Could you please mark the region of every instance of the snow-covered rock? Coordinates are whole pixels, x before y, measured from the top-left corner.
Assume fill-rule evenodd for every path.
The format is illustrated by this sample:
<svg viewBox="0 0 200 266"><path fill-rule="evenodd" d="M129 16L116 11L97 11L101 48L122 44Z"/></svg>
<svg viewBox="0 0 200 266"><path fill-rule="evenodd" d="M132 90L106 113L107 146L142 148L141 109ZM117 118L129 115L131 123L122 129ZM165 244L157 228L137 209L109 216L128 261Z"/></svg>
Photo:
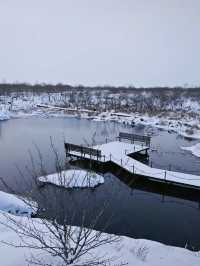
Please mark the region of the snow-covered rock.
<svg viewBox="0 0 200 266"><path fill-rule="evenodd" d="M5 212L10 213L14 215L21 216L30 216L36 213L37 205L36 203L29 201L21 197L1 191L0 192L0 210Z"/></svg>
<svg viewBox="0 0 200 266"><path fill-rule="evenodd" d="M59 173L55 173L50 175L44 176L39 177L38 180L41 182L54 184L58 186L62 186L68 188L83 188L87 187L92 188L104 183L104 179L103 176L101 176L93 172L90 172L82 170L67 170Z"/></svg>

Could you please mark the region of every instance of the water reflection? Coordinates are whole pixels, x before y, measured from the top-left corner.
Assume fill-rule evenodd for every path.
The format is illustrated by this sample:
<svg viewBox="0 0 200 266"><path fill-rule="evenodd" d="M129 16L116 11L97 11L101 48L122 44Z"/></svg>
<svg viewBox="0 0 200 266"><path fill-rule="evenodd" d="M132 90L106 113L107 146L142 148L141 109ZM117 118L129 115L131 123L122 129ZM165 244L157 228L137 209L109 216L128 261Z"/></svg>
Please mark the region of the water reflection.
<svg viewBox="0 0 200 266"><path fill-rule="evenodd" d="M21 193L33 190L33 197L39 202L40 210L39 215L51 218L56 217L62 222L66 216L70 224L77 225L82 224L83 211L86 212L84 223L89 226L105 203L105 211L94 228L104 230L108 232L130 236L136 238L147 238L178 246L185 246L186 242L191 246L200 247L200 235L199 230L200 218L198 193L180 189L170 186L164 187L143 181L138 183L123 172L116 171L112 167L113 173L105 175L105 184L93 190L68 190L48 185L38 191L31 179L33 167L30 157L30 150L36 166L38 175L41 171L38 159L38 154L35 143L41 152L46 173L52 173L56 171L55 162L55 157L50 146L50 137L53 137L53 142L65 167L64 141L79 144L103 143L105 138L114 139L118 136L119 131L123 131L142 134L149 128L137 127L132 128L115 123L95 122L70 118L51 118L47 119L37 118L16 119L0 123L0 174L13 189ZM149 163L158 168L169 169L169 165L174 170L196 174L200 173L199 159L180 149L181 146L194 145L196 141L191 142L174 134L155 129L152 136L152 149L149 153ZM57 191L58 199L52 195ZM1 183L1 189L6 189ZM64 214L59 210L65 209ZM41 197L39 191L45 195Z"/></svg>
<svg viewBox="0 0 200 266"><path fill-rule="evenodd" d="M184 247L187 243L190 248L200 248L200 243L199 234L200 210L199 206L200 198L199 193L191 193L184 189L170 187L165 187L159 184L143 182L133 182L129 176L117 177L112 174L105 174L105 184L93 189L67 189L56 187L52 185L46 185L41 189L39 194L42 195L39 201L40 210L39 217L44 217L50 219L56 219L61 223L65 222L69 224L78 226L82 225L106 232L137 238L146 238L172 245L180 246ZM44 201L44 194L46 197Z"/></svg>

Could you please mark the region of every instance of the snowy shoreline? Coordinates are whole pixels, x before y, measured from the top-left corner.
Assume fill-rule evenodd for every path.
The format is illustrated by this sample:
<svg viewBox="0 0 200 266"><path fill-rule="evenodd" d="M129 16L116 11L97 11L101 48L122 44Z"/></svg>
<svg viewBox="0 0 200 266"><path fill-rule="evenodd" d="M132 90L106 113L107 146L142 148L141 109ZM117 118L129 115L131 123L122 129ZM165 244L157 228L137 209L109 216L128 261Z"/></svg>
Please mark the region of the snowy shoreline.
<svg viewBox="0 0 200 266"><path fill-rule="evenodd" d="M76 114L71 114L64 110L57 107L55 110L53 106L46 108L38 107L33 110L26 111L22 110L13 112L7 111L0 112L0 121L12 119L23 118L38 117L47 118L69 118L69 117L82 119L86 119L96 122L94 123L103 122L111 122L120 123L130 127L133 127L138 125L147 126L154 128L158 128L158 129L176 133L181 136L186 138L193 139L200 139L200 129L199 122L195 120L191 120L183 118L181 120L177 118L172 119L171 117L165 118L157 116L149 116L148 114L130 113L118 113L110 111L106 112L100 113L94 116L88 115L87 110L83 110L79 109Z"/></svg>
<svg viewBox="0 0 200 266"><path fill-rule="evenodd" d="M0 211L1 211L12 214L12 215L21 216L25 216L30 217L36 214L37 210L37 203L35 202L30 201L24 198L17 196L13 194L8 193L1 191L0 192Z"/></svg>
<svg viewBox="0 0 200 266"><path fill-rule="evenodd" d="M126 126L133 127L137 125L147 126L176 133L186 138L195 139L200 139L200 104L194 99L183 98L179 104L175 102L165 106L165 111L162 111L162 106L158 99L153 102L156 108L157 112L156 114L150 111L143 109L143 112L133 112L129 109L125 108L126 104L131 108L131 103L128 96L121 103L121 108L113 110L113 105L111 103L106 105L107 98L114 100L119 98L121 94L114 94L105 90L102 92L101 96L95 95L92 91L88 92L88 100L84 103L83 99L84 97L83 93L81 98L73 98L72 95L74 92L55 93L43 93L39 94L35 93L13 93L9 95L0 95L0 121L16 118L40 117L44 118L59 117L73 117L81 119L88 119L93 121L96 123L109 121L126 125ZM148 95L144 94L140 104L145 103L145 99L153 101L150 94ZM134 103L134 94L129 93L127 96L129 95ZM89 110L84 106L90 106Z"/></svg>
<svg viewBox="0 0 200 266"><path fill-rule="evenodd" d="M200 143L198 143L194 145L189 147L181 147L182 150L185 150L191 152L194 156L199 157L200 157Z"/></svg>
<svg viewBox="0 0 200 266"><path fill-rule="evenodd" d="M74 99L72 96L74 92L67 91L63 93L56 92L54 93L42 93L40 94L28 92L20 93L12 93L8 95L0 95L0 120L7 120L15 118L19 118L40 117L45 118L58 117L62 118L69 117L73 117L81 119L88 119L93 121L96 123L109 121L126 125L126 126L133 127L137 125L147 126L176 133L186 138L195 139L200 139L200 103L195 99L185 98L183 97L179 103L175 102L169 104L165 106L165 111L162 110L162 106L158 99L154 101L150 94L142 94L141 103L139 104L144 104L146 100L151 100L157 113L153 113L152 109L147 109L143 108L141 112L133 112L129 108L125 108L127 103L130 108L131 106L131 101L138 103L134 98L134 94L129 93L123 101L120 101L121 107L113 109L113 104L106 104L109 98L111 102L119 98L120 94L114 94L105 90L100 96L91 91L87 91L88 99L84 101L84 95L82 94L82 98L76 98L74 93ZM84 106L90 106L89 110Z"/></svg>
<svg viewBox="0 0 200 266"><path fill-rule="evenodd" d="M169 246L154 241L141 239L134 239L124 236L120 236L120 242L108 243L95 249L91 252L87 253L82 257L81 257L79 262L83 261L83 262L96 256L106 258L113 258L112 259L109 265L112 266L121 265L121 263L125 263L126 265L149 266L167 266L171 265L178 266L199 266L200 262L200 257L199 252L190 251L184 248L181 248ZM42 250L31 250L27 247L23 248L17 248L10 246L0 243L1 264L4 266L17 266L26 265L26 258L31 254L45 258L46 262L52 259ZM18 245L22 242L18 235L6 226L9 225L9 217L2 212L0 212L0 241L11 243ZM34 224L30 224L30 229L33 225L35 229L41 230L44 226L41 219L35 218L34 219ZM21 223L26 224L30 223L29 218L25 217L13 217L12 218ZM26 236L26 243L33 243L32 239ZM74 232L80 228L72 226ZM103 232L102 237L110 235ZM96 231L92 230L90 234L96 234ZM8 255L12 253L12 256Z"/></svg>

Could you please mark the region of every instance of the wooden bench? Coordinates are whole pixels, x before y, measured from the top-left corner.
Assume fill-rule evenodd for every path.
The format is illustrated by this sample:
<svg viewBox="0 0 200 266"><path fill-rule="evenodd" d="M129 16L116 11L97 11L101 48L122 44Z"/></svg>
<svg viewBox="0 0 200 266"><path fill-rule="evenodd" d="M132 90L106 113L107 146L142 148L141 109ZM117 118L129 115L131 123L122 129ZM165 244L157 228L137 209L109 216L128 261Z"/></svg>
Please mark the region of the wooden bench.
<svg viewBox="0 0 200 266"><path fill-rule="evenodd" d="M70 153L70 151L74 151L80 153L81 155L81 157L85 157L86 153L88 156L89 154L91 158L93 156L99 158L103 155L101 155L101 151L96 149L91 148L82 146L69 143L65 143L65 147L66 153Z"/></svg>
<svg viewBox="0 0 200 266"><path fill-rule="evenodd" d="M134 143L136 141L140 142L144 142L147 146L150 146L151 137L147 136L137 135L138 134L133 134L122 132L120 132L119 135L118 140L119 138L119 142L120 141L124 139L125 140L129 140Z"/></svg>

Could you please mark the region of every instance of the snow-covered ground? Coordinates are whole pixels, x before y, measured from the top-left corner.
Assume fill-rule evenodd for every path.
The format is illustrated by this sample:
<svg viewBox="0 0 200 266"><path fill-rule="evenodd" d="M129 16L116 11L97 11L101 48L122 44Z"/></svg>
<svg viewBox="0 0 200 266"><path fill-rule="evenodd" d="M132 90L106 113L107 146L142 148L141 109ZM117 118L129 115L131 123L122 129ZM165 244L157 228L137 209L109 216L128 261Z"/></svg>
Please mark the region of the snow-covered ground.
<svg viewBox="0 0 200 266"><path fill-rule="evenodd" d="M99 185L104 183L104 179L103 176L101 176L93 172L89 172L84 170L67 170L59 173L55 173L50 175L44 176L39 177L38 180L41 182L54 184L58 186L62 186L68 188L87 188L85 187L93 188Z"/></svg>
<svg viewBox="0 0 200 266"><path fill-rule="evenodd" d="M192 252L186 249L168 246L148 240L138 240L126 237L120 237L120 242L106 244L91 251L79 258L79 264L85 262L94 257L99 257L105 259L113 258L112 259L109 265L112 266L121 265L120 263L125 263L122 265L152 266L167 266L171 265L176 266L200 266L200 256L199 252ZM32 254L38 258L43 258L47 263L51 260L51 265L56 265L58 261L56 257L50 257L45 254L44 251L25 248L17 248L1 243L0 246L1 266L22 266L27 265L26 259ZM16 245L22 244L21 240L17 234L3 224L9 225L10 222L8 216L6 216L0 211L0 241L2 241ZM44 226L41 219L34 219L34 223L30 223L31 218L21 217L22 218L15 217L11 217L18 221L29 226L29 231L33 226L33 232L37 232L37 229L41 229L45 232L44 239L48 236L47 227L43 228ZM34 240L29 237L25 237L26 243L33 245ZM72 232L77 233L79 229L78 227L71 227ZM92 235L97 233L93 230L88 238L88 239L92 238ZM102 234L101 238L109 236L106 234ZM78 264L72 264L73 266Z"/></svg>
<svg viewBox="0 0 200 266"><path fill-rule="evenodd" d="M198 143L190 147L181 147L181 149L189 151L195 156L200 157L200 143Z"/></svg>
<svg viewBox="0 0 200 266"><path fill-rule="evenodd" d="M0 96L0 120L6 120L12 118L35 116L41 116L46 118L51 117L63 117L72 116L87 119L91 119L96 122L109 121L113 121L118 123L122 123L131 127L140 124L140 125L156 127L164 130L173 131L185 137L197 139L200 139L200 105L198 101L186 98L182 98L180 104L171 102L166 107L166 112L161 111L154 115L148 112L148 110L139 113L137 112L132 112L127 109L126 114L120 111L112 110L112 104L108 105L105 105L106 99L120 99L120 94L108 95L106 91L102 91L99 99L92 91L88 97L88 101L92 109L88 110L83 104L87 101L83 99L89 94L87 93L81 96L78 94L72 97L71 92L61 93L43 93L41 94L25 93L18 95L15 94ZM122 107L125 105L124 100L131 106L130 98L134 103L134 95L130 96L120 101ZM150 95L146 97L151 100L153 105L158 109L162 107L160 101L151 99ZM106 109L109 111L103 112L101 110Z"/></svg>
<svg viewBox="0 0 200 266"><path fill-rule="evenodd" d="M37 204L21 197L11 194L1 191L0 192L0 211L2 211L13 214L13 215L22 216L30 216L33 214L35 214L37 208Z"/></svg>

